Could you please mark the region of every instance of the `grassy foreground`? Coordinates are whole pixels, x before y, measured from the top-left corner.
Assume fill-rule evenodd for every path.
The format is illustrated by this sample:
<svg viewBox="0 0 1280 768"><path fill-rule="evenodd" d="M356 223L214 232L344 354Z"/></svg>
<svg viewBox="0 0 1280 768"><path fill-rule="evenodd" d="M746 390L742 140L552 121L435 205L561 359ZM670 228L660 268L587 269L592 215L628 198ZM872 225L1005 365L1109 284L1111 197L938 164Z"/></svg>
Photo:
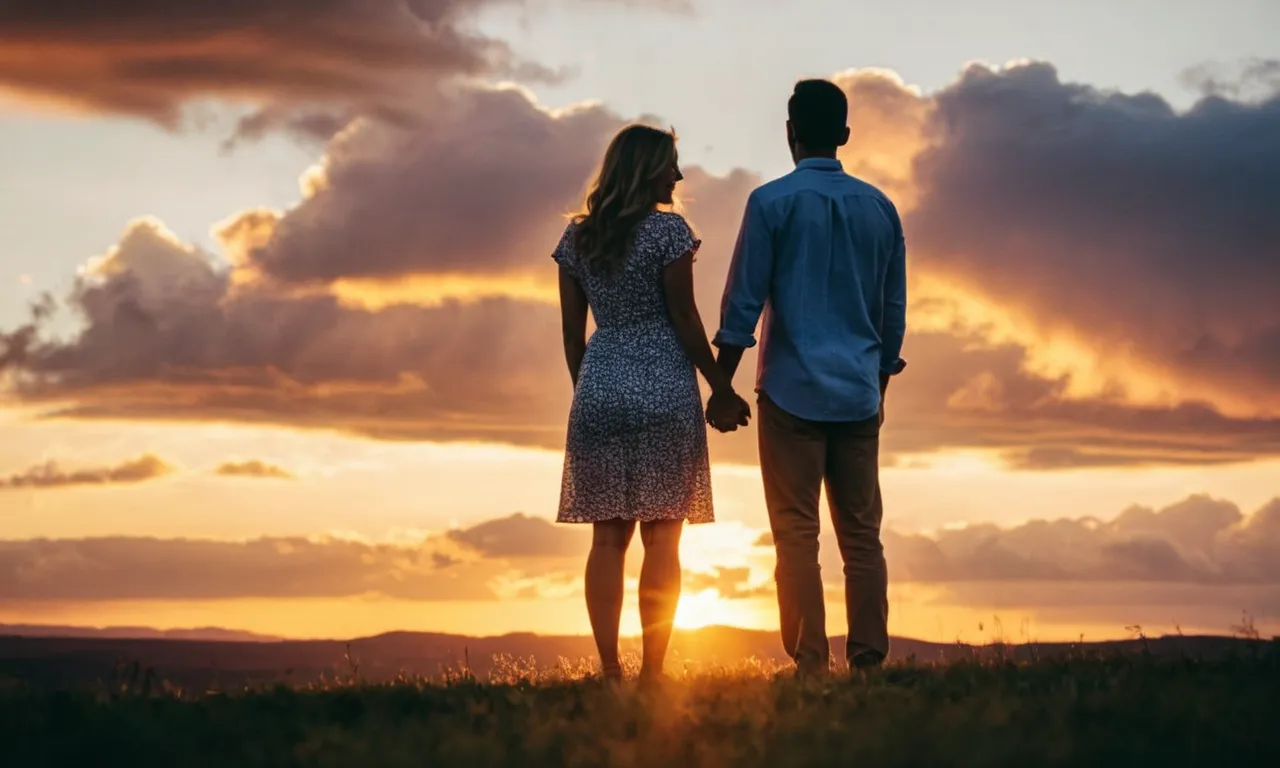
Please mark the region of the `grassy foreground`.
<svg viewBox="0 0 1280 768"><path fill-rule="evenodd" d="M517 672L498 682L477 682L464 676L436 684L408 681L385 685L339 684L227 694L127 689L109 691L0 693L0 763L6 766L119 765L216 766L624 766L1280 765L1280 651L1275 643L1251 653L1209 661L1133 657L1055 660L1031 663L963 662L942 666L893 665L867 675L839 676L823 681L800 681L748 667L677 679L660 688L608 687L596 680Z"/></svg>

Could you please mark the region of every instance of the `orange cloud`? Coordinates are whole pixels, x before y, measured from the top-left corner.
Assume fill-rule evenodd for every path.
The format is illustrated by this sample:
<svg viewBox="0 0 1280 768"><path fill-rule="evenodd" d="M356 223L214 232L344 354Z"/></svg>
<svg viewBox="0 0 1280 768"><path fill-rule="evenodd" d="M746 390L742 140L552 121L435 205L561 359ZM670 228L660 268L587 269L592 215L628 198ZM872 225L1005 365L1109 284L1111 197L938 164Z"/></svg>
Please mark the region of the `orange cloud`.
<svg viewBox="0 0 1280 768"><path fill-rule="evenodd" d="M84 468L71 470L62 468L58 463L51 461L32 467L21 473L0 480L0 489L46 489L87 485L135 484L160 478L172 472L172 467L159 458L151 454L146 454L138 458L113 467Z"/></svg>
<svg viewBox="0 0 1280 768"><path fill-rule="evenodd" d="M272 537L240 541L116 537L0 542L0 574L5 576L0 602L154 600L216 600L250 598L378 597L419 601L494 600L514 584L537 584L540 576L550 577L546 585L575 579L590 542L587 530L558 527L548 521L515 515L458 531L427 535L411 542L377 543L338 537Z"/></svg>
<svg viewBox="0 0 1280 768"><path fill-rule="evenodd" d="M459 23L486 4L483 0L323 0L291 0L266 4L237 0L214 4L178 1L160 4L134 0L103 6L57 0L5 2L0 17L0 83L15 92L59 101L75 108L134 114L174 128L181 123L184 104L209 97L271 105L273 110L251 119L243 128L251 133L265 122L319 120L311 111L294 115L293 109L316 106L338 112L355 107L384 109L403 108L411 92L441 75L512 72L519 64L503 43L463 31Z"/></svg>
<svg viewBox="0 0 1280 768"><path fill-rule="evenodd" d="M226 462L216 467L215 474L228 477L240 477L270 479L294 479L295 475L278 466L266 463L257 459L238 462Z"/></svg>
<svg viewBox="0 0 1280 768"><path fill-rule="evenodd" d="M330 283L339 280L382 279L393 281L412 275L444 276L453 279L537 274L545 266L535 243L554 243L564 225L563 215L577 205L604 146L624 121L601 106L586 106L554 112L541 109L520 89L479 87L458 90L408 130L378 122L359 122L332 141L320 166L322 179L309 182L309 194L271 226L271 235L246 252L246 265L271 278L290 284ZM230 235L248 227L241 226L228 229Z"/></svg>
<svg viewBox="0 0 1280 768"><path fill-rule="evenodd" d="M37 324L0 337L0 360L7 360L13 391L29 404L44 403L50 415L85 418L231 419L348 431L388 439L500 442L557 449L562 446L564 422L571 394L560 358L557 310L547 302L493 297L470 301L447 300L435 306L394 305L375 310L351 307L329 294L278 292L269 285L235 284L201 252L178 242L153 221L135 223L112 253L85 272L73 301L89 326L73 341L41 341ZM1068 398L1069 376L1051 378L1031 372L1026 348L1013 343L997 344L980 335L937 331L912 334L912 375L890 393L890 425L883 444L887 454L974 447L1004 454L1011 465L1037 468L1121 464L1233 462L1280 453L1280 421L1227 417L1204 405L1137 406L1109 398ZM750 430L714 440L719 459L752 463L755 454ZM717 222L715 210L702 201L708 222ZM704 263L723 257L708 247ZM716 280L708 280L699 291L714 291Z"/></svg>
<svg viewBox="0 0 1280 768"><path fill-rule="evenodd" d="M1272 308L1280 291L1280 271L1273 256L1280 225L1272 213L1280 204L1280 150L1270 137L1280 131L1280 91L1273 87L1261 98L1245 102L1212 95L1182 113L1154 94L1127 95L1061 81L1052 65L1032 62L998 71L972 65L953 85L925 96L888 77L858 72L841 78L850 96L854 126L868 126L848 149L844 160L911 200L904 222L914 271L935 283L949 283L1015 317L1042 342L1069 343L1091 377L1138 393L1138 400L1171 403L1207 398L1238 415L1280 414L1280 315Z"/></svg>
<svg viewBox="0 0 1280 768"><path fill-rule="evenodd" d="M49 306L28 325L0 335L0 372L17 398L57 416L235 420L341 430L388 439L500 442L560 449L570 393L563 365L549 251L609 136L624 121L601 106L546 111L517 89L463 88L412 131L362 120L332 139L299 204L283 212L252 210L231 217L215 230L231 269L145 218L131 225L117 247L85 268L68 303L87 323L71 340L47 337ZM850 92L855 141L844 154L845 164L913 201L906 214L912 294L906 355L912 364L890 392L885 456L953 449L984 450L1021 469L1237 462L1280 454L1280 420L1270 408L1276 389L1266 353L1276 321L1258 291L1280 275L1256 248L1275 222L1257 217L1258 206L1203 210L1216 227L1235 219L1240 268L1186 267L1189 251L1163 247L1163 230L1184 226L1173 208L1148 200L1139 215L1121 216L1123 238L1061 223L1056 216L1106 217L1092 188L1048 183L1023 190L1010 151L1044 164L1046 180L1077 167L1099 173L1117 149L1104 141L1067 144L1090 160L1072 165L1016 130L1025 114L1045 109L1042 136L1063 136L1132 111L1126 141L1155 132L1238 130L1261 136L1273 104L1209 102L1183 115L1143 97L1100 94L1087 86L1063 84L1046 64L997 71L973 69L945 90L925 97L883 73L848 73L838 78ZM746 170L718 176L690 166L680 191L685 211L704 242L697 267L697 298L712 325L746 195L761 179ZM1184 157L1151 156L1152 170L1131 168L1132 183L1193 184ZM718 461L755 462L751 429L712 440ZM1000 207L981 207L1016 193L1027 214L1004 225ZM1104 300L1123 289L1117 275L1141 287L1142 300ZM1095 268L1076 269L1071 254L1090 247ZM1169 305L1157 312L1133 309L1157 294ZM1267 147L1243 143L1265 167ZM1225 183L1204 163L1204 184ZM1205 367L1188 344L1219 365ZM1203 334L1184 318L1205 318ZM950 213L975 208L970 219Z"/></svg>
<svg viewBox="0 0 1280 768"><path fill-rule="evenodd" d="M182 127L193 108L212 99L257 107L241 120L229 145L277 130L324 142L360 115L403 124L435 110L432 101L443 82L460 78L495 77L551 82L566 76L515 54L506 42L478 33L475 18L506 0L273 0L267 4L248 0L150 2L146 0L118 0L107 7L70 0L13 0L0 5L0 94L7 92L35 106L139 116L171 129ZM617 0L619 6L643 5L673 12L689 12L688 0Z"/></svg>
<svg viewBox="0 0 1280 768"><path fill-rule="evenodd" d="M235 541L122 538L0 541L0 603L19 609L45 604L362 598L417 603L565 598L581 593L581 566L590 544L590 530L581 526L558 526L544 519L513 515L466 528L388 544L332 537L282 537ZM1007 528L980 524L924 535L886 531L884 539L892 584L909 596L927 594L943 606L1014 606L1039 612L1071 612L1061 620L1076 623L1159 604L1177 612L1164 618L1205 625L1204 616L1219 616L1226 599L1233 619L1242 606L1266 623L1280 616L1280 498L1247 516L1231 502L1194 495L1162 509L1131 507L1108 521L1094 517L1033 521ZM755 600L772 595L772 553L767 533L741 565L714 559L684 572L684 586L690 596L713 590L723 600ZM843 580L838 549L827 530L819 551L827 587L838 592ZM640 558L629 558L629 573L635 577Z"/></svg>

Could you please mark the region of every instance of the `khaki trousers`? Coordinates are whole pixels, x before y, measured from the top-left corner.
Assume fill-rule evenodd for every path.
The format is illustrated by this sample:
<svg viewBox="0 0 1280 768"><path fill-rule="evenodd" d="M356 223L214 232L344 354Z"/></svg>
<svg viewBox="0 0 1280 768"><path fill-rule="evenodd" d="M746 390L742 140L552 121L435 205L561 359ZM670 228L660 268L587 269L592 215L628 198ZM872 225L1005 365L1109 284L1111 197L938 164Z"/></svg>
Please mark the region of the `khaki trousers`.
<svg viewBox="0 0 1280 768"><path fill-rule="evenodd" d="M882 658L888 653L887 571L880 534L883 508L878 473L879 418L847 423L813 422L790 415L761 392L758 410L759 451L767 507L777 556L775 572L783 645L802 672L825 671L830 665L823 588L818 560L819 510L820 491L825 481L832 522L843 564L848 625L846 659L870 652Z"/></svg>

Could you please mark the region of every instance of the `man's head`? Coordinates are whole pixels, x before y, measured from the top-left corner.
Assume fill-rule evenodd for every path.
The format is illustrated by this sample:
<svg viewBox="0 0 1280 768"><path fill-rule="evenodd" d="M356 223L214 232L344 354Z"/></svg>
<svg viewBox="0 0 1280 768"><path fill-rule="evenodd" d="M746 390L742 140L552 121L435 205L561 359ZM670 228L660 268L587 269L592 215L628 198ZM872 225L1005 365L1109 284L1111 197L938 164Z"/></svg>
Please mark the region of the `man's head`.
<svg viewBox="0 0 1280 768"><path fill-rule="evenodd" d="M848 103L844 92L832 82L819 79L807 79L797 83L788 103L787 137L794 160L798 161L807 157L834 157L838 147L845 145L848 141L850 133L847 123L848 115Z"/></svg>

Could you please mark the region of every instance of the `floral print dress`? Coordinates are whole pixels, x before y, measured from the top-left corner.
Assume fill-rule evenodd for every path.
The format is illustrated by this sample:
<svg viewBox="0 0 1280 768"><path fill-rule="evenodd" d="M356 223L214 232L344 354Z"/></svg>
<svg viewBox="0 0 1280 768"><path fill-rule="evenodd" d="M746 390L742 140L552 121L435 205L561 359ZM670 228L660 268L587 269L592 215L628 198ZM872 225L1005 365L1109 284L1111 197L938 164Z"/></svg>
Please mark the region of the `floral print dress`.
<svg viewBox="0 0 1280 768"><path fill-rule="evenodd" d="M597 327L587 345L569 417L558 522L589 523L608 520L713 522L706 425L696 371L681 345L669 316L663 289L663 267L700 246L684 219L676 213L652 212L637 228L633 248L624 269L614 276L591 274L573 248L574 223L568 226L552 257L582 285Z"/></svg>

